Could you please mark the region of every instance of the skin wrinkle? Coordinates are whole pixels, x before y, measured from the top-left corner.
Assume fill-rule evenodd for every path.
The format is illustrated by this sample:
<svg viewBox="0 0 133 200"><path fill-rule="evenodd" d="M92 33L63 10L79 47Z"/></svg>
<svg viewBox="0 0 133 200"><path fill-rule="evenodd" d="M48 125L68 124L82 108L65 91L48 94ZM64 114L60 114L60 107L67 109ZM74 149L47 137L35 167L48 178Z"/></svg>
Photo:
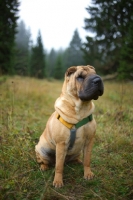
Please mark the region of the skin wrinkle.
<svg viewBox="0 0 133 200"><path fill-rule="evenodd" d="M80 113L79 115L80 107L84 106L84 103L86 101L89 106L88 92L89 90L90 96L90 101L92 96L92 94L96 100L98 95L94 95L93 94L94 91L95 93L96 88L95 86L95 89L91 89L91 88L87 86L91 83L88 81L90 78L90 76L95 76L96 73L93 67L89 66L83 67L85 66L78 66L77 68L75 67L70 67L68 71L67 71L65 75L65 80L62 89L62 93L60 97L60 98L64 97L65 101L64 102L62 98L62 101L56 101L59 102L55 104L62 118L67 121L67 118L71 119L68 122L74 121L71 123L77 123L79 119L83 117L82 116ZM83 82L84 83L78 82L78 81L76 77L81 74L83 73L84 74L88 73L89 71L89 73ZM70 109L72 113L73 111L73 121L69 115L69 111ZM68 114L65 114L66 111L63 111L63 107L66 106L67 106L66 109L68 109ZM80 95L83 96L83 100L86 99L83 102L80 98ZM61 112L60 109L60 105L62 107L62 111ZM72 107L70 108L69 104L72 105L74 106ZM67 98L68 100L68 105L66 101L66 100ZM69 82L69 79L71 79L71 82ZM62 102L61 105L58 103L61 102ZM83 91L86 89L88 91ZM74 113L75 110L75 115ZM87 96L86 94L87 92ZM73 108L74 107L74 110Z"/></svg>
<svg viewBox="0 0 133 200"><path fill-rule="evenodd" d="M90 77L91 76L96 74L93 67L92 68L91 66L91 71L90 69L90 68L87 67L83 67L81 68L85 70L84 71L80 70L75 74L76 79L78 76L83 76L84 78L84 82L83 80L82 84L79 84L80 86L79 90L77 91L77 95L79 99L79 94L82 90L85 96L86 96L86 92L88 95L89 91L91 94L94 90L95 89L91 88L86 87L85 89L83 88L87 85L88 87L88 84L89 86L88 81ZM90 71L92 72L88 75L87 74L88 71ZM78 79L77 81L77 87L78 85Z"/></svg>
<svg viewBox="0 0 133 200"><path fill-rule="evenodd" d="M84 84L83 82L82 88L79 92L79 97L83 100L87 100L87 102L90 98L90 100L93 99L98 99L98 96L101 96L103 93L103 85L101 80L99 76L97 75L90 75L92 76L87 76L85 79ZM100 82L95 83L92 81L95 81L96 77L99 81Z"/></svg>
<svg viewBox="0 0 133 200"><path fill-rule="evenodd" d="M80 127L76 131L76 138L73 146L71 150L68 149L69 145L70 137L70 130L62 123L58 120L57 116L60 115L63 120L71 124L76 124L83 119L87 117L93 113L95 108L94 104L91 100L83 101L79 98L79 93L82 87L85 91L85 87L90 89L91 82L88 81L93 74L96 77L94 68L90 66L83 67L82 65L77 67L72 67L68 68L67 72L66 72L61 95L57 99L55 103L55 112L52 114L47 123L44 131L40 137L39 141L35 148L36 153L37 157L37 161L41 164L41 169L44 170L48 169L48 165L55 160L55 175L53 183L53 186L58 187L63 186L63 172L64 162L73 160L81 163L80 156L81 151L83 148L84 160L83 158L84 172L84 178L89 179L93 178L93 174L90 168L91 151L93 144L93 139L95 134L96 128L96 122L93 116L92 121ZM77 76L81 76L85 75L86 77L82 82L77 80ZM89 91L93 91L92 89Z"/></svg>

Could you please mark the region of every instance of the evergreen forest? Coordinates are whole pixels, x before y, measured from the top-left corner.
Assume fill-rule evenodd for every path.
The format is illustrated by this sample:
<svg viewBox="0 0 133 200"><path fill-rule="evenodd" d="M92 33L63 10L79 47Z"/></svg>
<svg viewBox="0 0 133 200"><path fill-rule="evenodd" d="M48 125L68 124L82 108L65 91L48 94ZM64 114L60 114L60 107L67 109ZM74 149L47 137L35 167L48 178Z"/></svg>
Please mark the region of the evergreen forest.
<svg viewBox="0 0 133 200"><path fill-rule="evenodd" d="M39 78L49 78L62 79L67 68L71 66L84 65L88 64L94 66L99 74L104 75L116 73L119 79L133 79L133 8L133 0L125 1L127 0L92 0L90 5L85 10L88 14L88 18L84 18L84 28L86 31L86 39L83 43L77 29L71 34L73 35L66 49L55 50L53 47L48 53L47 49L43 43L44 39L39 29L35 44L32 42L30 29L26 27L25 21L19 19L19 10L20 2L17 0L8 0L4 1L1 1L0 12L1 12L0 17L0 75L14 75L27 76ZM93 33L90 37L89 33Z"/></svg>

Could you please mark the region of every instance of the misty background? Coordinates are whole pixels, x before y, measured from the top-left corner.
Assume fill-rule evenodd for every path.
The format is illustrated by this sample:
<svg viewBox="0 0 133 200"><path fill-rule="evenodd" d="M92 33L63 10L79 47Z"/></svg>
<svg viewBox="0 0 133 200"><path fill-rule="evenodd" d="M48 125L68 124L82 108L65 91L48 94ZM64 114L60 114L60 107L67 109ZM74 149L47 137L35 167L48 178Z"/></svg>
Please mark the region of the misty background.
<svg viewBox="0 0 133 200"><path fill-rule="evenodd" d="M43 35L39 29L37 35L33 42L32 31L26 24L26 20L21 19L19 11L21 3L20 1L13 0L1 1L0 24L0 75L17 75L34 77L39 78L49 78L62 79L67 68L71 66L84 65L91 65L95 67L97 72L102 75L115 74L118 79L133 79L133 4L133 0L125 1L120 0L116 1L102 0L99 1L95 0L89 1L84 10L86 18L83 15L84 25L84 29L86 32L86 38L81 37L77 28L73 27L74 31L67 46L64 48L55 49L54 47L48 50L45 41L45 34ZM68 30L70 25L65 23L66 21L63 22ZM76 0L75 2L75 7L73 10L73 15L76 8ZM48 18L46 23L50 23Z"/></svg>

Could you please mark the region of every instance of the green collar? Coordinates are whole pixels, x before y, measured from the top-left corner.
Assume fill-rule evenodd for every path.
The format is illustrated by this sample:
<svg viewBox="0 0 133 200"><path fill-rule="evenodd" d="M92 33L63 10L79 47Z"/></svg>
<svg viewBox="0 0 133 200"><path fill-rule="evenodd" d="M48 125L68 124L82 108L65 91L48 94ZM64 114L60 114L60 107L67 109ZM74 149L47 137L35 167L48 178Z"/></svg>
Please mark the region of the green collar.
<svg viewBox="0 0 133 200"><path fill-rule="evenodd" d="M92 121L93 117L92 114L87 117L78 122L75 126L76 128L77 129L89 122Z"/></svg>

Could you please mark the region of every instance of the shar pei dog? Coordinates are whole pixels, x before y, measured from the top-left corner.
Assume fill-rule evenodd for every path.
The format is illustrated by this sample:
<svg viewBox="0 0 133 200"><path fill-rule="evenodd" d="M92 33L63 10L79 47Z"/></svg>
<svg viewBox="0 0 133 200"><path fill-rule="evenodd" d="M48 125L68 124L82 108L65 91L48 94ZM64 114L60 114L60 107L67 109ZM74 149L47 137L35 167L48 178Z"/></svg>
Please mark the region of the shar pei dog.
<svg viewBox="0 0 133 200"><path fill-rule="evenodd" d="M56 99L55 106L55 112L52 114L47 123L44 131L40 137L38 144L35 147L37 162L40 163L40 168L43 170L47 170L50 164L55 163L55 174L53 182L53 186L58 187L63 187L63 173L64 163L70 161L74 161L82 163L82 160L80 160L81 152L83 152L83 156L84 178L87 180L92 179L94 175L90 167L91 152L93 144L95 134L96 130L96 123L94 117L91 115L94 111L94 104L91 100L97 100L99 96L103 95L104 89L102 80L99 75L97 75L94 67L88 65L86 66L75 66L68 68L65 74L65 79L63 84L62 91L60 97Z"/></svg>

